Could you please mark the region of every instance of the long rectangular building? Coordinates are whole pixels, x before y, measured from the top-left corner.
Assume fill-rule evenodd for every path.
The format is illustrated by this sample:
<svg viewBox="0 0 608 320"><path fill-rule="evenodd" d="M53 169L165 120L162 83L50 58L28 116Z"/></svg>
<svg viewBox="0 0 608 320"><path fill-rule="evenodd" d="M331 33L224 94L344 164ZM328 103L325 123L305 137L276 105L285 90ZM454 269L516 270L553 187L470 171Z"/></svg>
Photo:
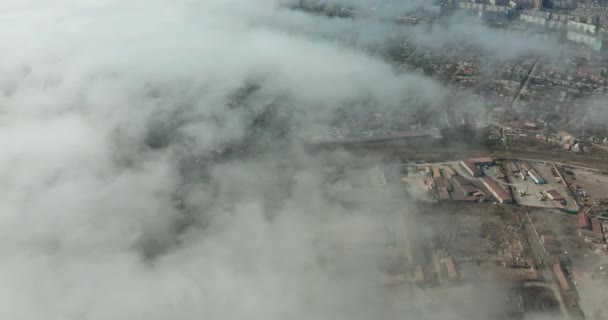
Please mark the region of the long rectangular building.
<svg viewBox="0 0 608 320"><path fill-rule="evenodd" d="M587 215L588 210L589 212L589 207L584 207L578 214L578 227L579 229L583 229L590 230L591 225L589 217Z"/></svg>
<svg viewBox="0 0 608 320"><path fill-rule="evenodd" d="M471 162L467 160L460 161L463 168L464 168L466 172L475 177L480 177L484 174L483 173L478 167L478 166Z"/></svg>
<svg viewBox="0 0 608 320"><path fill-rule="evenodd" d="M445 167L444 168L444 174L447 179L449 179L456 175L457 175L455 171L449 165Z"/></svg>
<svg viewBox="0 0 608 320"><path fill-rule="evenodd" d="M598 241L603 242L604 240L604 235L602 225L599 219L596 218L592 218L591 221L591 230L594 236Z"/></svg>
<svg viewBox="0 0 608 320"><path fill-rule="evenodd" d="M501 203L512 203L513 201L512 197L510 196L508 192L504 189L495 181L489 177L482 177L481 180L483 184L494 197Z"/></svg>
<svg viewBox="0 0 608 320"><path fill-rule="evenodd" d="M528 170L528 174L533 181L537 184L545 184L546 182L546 181L537 171L531 168Z"/></svg>
<svg viewBox="0 0 608 320"><path fill-rule="evenodd" d="M493 165L494 163L493 159L489 157L480 157L476 158L471 158L466 160L478 166L483 165Z"/></svg>

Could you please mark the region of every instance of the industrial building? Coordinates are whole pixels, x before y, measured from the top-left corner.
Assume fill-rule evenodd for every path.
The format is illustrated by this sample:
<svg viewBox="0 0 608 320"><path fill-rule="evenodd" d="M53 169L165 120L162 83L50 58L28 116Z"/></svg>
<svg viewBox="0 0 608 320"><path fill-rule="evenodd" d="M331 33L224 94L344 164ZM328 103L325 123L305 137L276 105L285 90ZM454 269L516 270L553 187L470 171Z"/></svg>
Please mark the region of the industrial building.
<svg viewBox="0 0 608 320"><path fill-rule="evenodd" d="M466 172L475 177L480 177L484 174L483 173L478 167L478 166L471 162L467 160L463 160L462 162L461 160L461 165L465 170Z"/></svg>
<svg viewBox="0 0 608 320"><path fill-rule="evenodd" d="M546 180L535 170L531 168L528 172L529 177L537 184L545 184L546 182Z"/></svg>
<svg viewBox="0 0 608 320"><path fill-rule="evenodd" d="M498 202L503 203L512 203L513 201L512 197L510 196L508 192L504 189L495 181L488 177L482 177L481 180L483 184L488 190L497 200Z"/></svg>
<svg viewBox="0 0 608 320"><path fill-rule="evenodd" d="M470 181L465 178L461 176L454 176L451 181L452 181L453 193L455 194L467 196L472 196L477 192L479 191Z"/></svg>

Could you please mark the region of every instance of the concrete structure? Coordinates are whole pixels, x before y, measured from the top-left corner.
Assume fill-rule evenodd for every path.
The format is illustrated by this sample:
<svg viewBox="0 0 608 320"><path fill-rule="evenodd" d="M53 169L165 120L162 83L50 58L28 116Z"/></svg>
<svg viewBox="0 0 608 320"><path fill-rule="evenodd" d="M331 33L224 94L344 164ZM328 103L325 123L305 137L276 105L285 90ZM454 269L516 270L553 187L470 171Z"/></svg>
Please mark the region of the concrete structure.
<svg viewBox="0 0 608 320"><path fill-rule="evenodd" d="M474 164L467 160L463 160L462 162L461 160L461 165L465 170L466 172L475 177L481 177L483 174L483 172Z"/></svg>
<svg viewBox="0 0 608 320"><path fill-rule="evenodd" d="M483 184L488 190L496 199L499 203L512 203L513 201L512 197L510 196L508 192L504 189L495 181L489 177L482 177L481 180Z"/></svg>

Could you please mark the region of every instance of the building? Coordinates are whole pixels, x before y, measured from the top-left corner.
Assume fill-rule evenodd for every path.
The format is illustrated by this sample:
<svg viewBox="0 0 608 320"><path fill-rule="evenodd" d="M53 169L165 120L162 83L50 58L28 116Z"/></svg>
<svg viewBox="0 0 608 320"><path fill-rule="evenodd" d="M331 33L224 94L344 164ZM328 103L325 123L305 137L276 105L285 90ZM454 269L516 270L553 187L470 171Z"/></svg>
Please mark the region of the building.
<svg viewBox="0 0 608 320"><path fill-rule="evenodd" d="M482 177L481 180L483 184L488 190L497 200L498 202L503 203L512 203L513 201L512 197L511 197L507 191L500 186L497 182L492 179L488 177Z"/></svg>
<svg viewBox="0 0 608 320"><path fill-rule="evenodd" d="M483 174L483 172L473 163L467 160L463 160L462 162L461 160L461 165L465 170L466 172L475 177L481 177Z"/></svg>
<svg viewBox="0 0 608 320"><path fill-rule="evenodd" d="M456 173L451 167L452 166L446 166L443 171L444 171L445 178L450 179L457 174Z"/></svg>
<svg viewBox="0 0 608 320"><path fill-rule="evenodd" d="M560 261L559 262L559 258L556 258L552 268L555 277L558 284L559 289L562 294L571 290L571 288L568 280L565 274Z"/></svg>
<svg viewBox="0 0 608 320"><path fill-rule="evenodd" d="M434 178L441 178L441 174L440 169L439 167L434 167L432 170L432 174Z"/></svg>
<svg viewBox="0 0 608 320"><path fill-rule="evenodd" d="M522 12L519 19L529 24L533 24L541 26L545 26L550 17L550 13L546 12L540 12L531 10L527 10L523 12Z"/></svg>
<svg viewBox="0 0 608 320"><path fill-rule="evenodd" d="M455 267L453 260L451 257L446 257L442 259L442 261L446 266L447 273L450 280L455 280L458 278L458 274Z"/></svg>
<svg viewBox="0 0 608 320"><path fill-rule="evenodd" d="M435 179L435 186L439 189L444 189L448 191L453 191L453 187L449 181L444 178L440 177L436 178Z"/></svg>
<svg viewBox="0 0 608 320"><path fill-rule="evenodd" d="M586 209L581 210L578 214L578 228L581 229L590 230L591 225L590 220L586 213L587 212L589 207L584 208Z"/></svg>
<svg viewBox="0 0 608 320"><path fill-rule="evenodd" d="M439 188L437 189L438 193L438 196L440 201L451 200L450 195L447 189L443 188Z"/></svg>
<svg viewBox="0 0 608 320"><path fill-rule="evenodd" d="M538 128L535 122L527 121L526 120L523 124L523 128L527 130L537 130Z"/></svg>
<svg viewBox="0 0 608 320"><path fill-rule="evenodd" d="M533 181L537 184L545 184L546 182L546 180L535 170L529 167L528 174Z"/></svg>
<svg viewBox="0 0 608 320"><path fill-rule="evenodd" d="M452 183L451 184L453 188L453 193L456 194L466 196L473 196L478 190L470 181L465 178L461 176L455 176L451 179Z"/></svg>
<svg viewBox="0 0 608 320"><path fill-rule="evenodd" d="M425 280L423 270L421 265L416 265L414 272L414 282L419 286L425 285L424 284Z"/></svg>
<svg viewBox="0 0 608 320"><path fill-rule="evenodd" d="M558 192L555 190L554 189L546 191L547 197L552 200L564 203L566 201L564 197Z"/></svg>
<svg viewBox="0 0 608 320"><path fill-rule="evenodd" d="M586 60L590 60L592 52L592 49L588 47L582 46L577 46L571 45L573 46L569 46L563 50L563 55L567 58L571 60L579 59Z"/></svg>
<svg viewBox="0 0 608 320"><path fill-rule="evenodd" d="M597 35L574 31L567 31L566 36L567 39L573 42L581 44L585 44L589 46L592 50L596 51L600 51L602 47L603 39L601 35Z"/></svg>
<svg viewBox="0 0 608 320"><path fill-rule="evenodd" d="M494 164L494 162L492 158L488 157L480 157L476 158L471 158L466 160L477 166L482 166L486 165L489 166Z"/></svg>
<svg viewBox="0 0 608 320"><path fill-rule="evenodd" d="M597 241L602 242L604 241L604 235L602 225L599 219L595 218L591 218L591 230L594 236Z"/></svg>
<svg viewBox="0 0 608 320"><path fill-rule="evenodd" d="M567 20L567 25L568 29L572 31L576 31L582 33L586 33L595 34L597 30L597 26L594 25L589 23L585 23L573 20L569 20L568 22Z"/></svg>

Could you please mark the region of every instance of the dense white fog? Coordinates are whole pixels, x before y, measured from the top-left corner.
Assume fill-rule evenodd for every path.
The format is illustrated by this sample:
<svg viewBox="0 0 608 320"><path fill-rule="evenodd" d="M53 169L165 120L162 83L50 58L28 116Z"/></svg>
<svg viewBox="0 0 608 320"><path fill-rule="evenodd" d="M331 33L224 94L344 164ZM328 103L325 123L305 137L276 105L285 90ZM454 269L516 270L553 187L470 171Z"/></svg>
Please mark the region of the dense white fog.
<svg viewBox="0 0 608 320"><path fill-rule="evenodd" d="M118 0L57 1L5 0L0 3L0 240L0 319L45 320L223 319L459 319L462 313L422 308L413 316L406 306L418 303L415 297L410 301L393 302L384 296L378 264L382 252L353 255L341 253L328 266L318 259L344 240L340 234L371 232L381 222L360 207L346 209L324 195L322 168L328 159L303 152L298 141L313 128L326 126L337 108L361 109L368 105L408 108L403 102L415 99L433 104L445 98L446 88L425 76L401 74L366 49L404 32L379 20L339 21L290 10L279 0L126 1ZM291 119L290 136L259 156L204 164L206 173L197 179L181 168L184 158L195 163L217 148L249 138L251 122L273 102ZM229 108L233 95L250 83L260 87L241 107ZM541 49L527 46L525 37L518 40L523 51L508 51L509 56ZM434 31L416 33L416 40L443 39ZM185 200L186 213L176 209L172 198L177 192ZM473 43L482 44L487 33L473 32ZM505 42L493 41L489 49L500 51ZM348 30L351 41L344 42L339 32ZM345 153L331 155L346 162L351 156ZM380 195L369 194L369 201L380 201ZM450 28L453 37L465 28ZM268 146L274 145L272 135L264 142ZM382 7L382 16L395 8Z"/></svg>

